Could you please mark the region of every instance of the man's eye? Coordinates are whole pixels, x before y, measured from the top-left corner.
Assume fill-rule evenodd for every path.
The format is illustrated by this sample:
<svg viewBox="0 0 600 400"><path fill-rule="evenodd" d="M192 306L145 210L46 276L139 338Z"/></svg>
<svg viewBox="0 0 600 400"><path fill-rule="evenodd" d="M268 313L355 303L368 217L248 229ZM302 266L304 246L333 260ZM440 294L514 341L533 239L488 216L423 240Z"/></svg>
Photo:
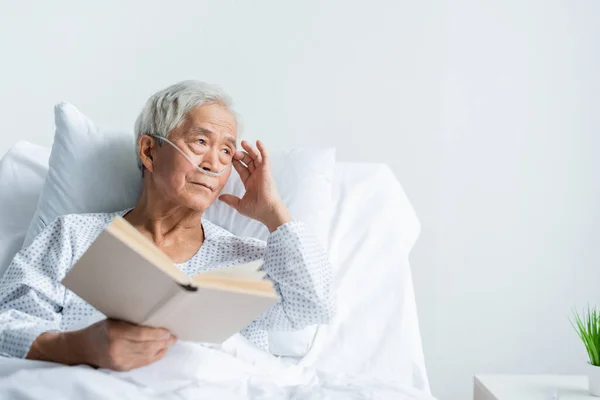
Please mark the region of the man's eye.
<svg viewBox="0 0 600 400"><path fill-rule="evenodd" d="M229 154L227 155L231 154L231 151L230 150L226 148L227 149L224 149L222 150L226 153L224 154Z"/></svg>
<svg viewBox="0 0 600 400"><path fill-rule="evenodd" d="M203 139L198 139L198 143L202 145L206 144L206 141Z"/></svg>

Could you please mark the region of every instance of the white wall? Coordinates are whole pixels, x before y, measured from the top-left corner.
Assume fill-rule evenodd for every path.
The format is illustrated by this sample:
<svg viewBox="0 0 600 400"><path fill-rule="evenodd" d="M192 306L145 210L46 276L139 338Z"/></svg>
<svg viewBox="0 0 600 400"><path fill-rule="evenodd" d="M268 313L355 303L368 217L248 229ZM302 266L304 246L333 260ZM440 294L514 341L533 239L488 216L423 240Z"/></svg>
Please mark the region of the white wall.
<svg viewBox="0 0 600 400"><path fill-rule="evenodd" d="M0 112L3 123L0 139L0 155L20 138L50 146L53 132L52 104L68 99L93 118L111 126L130 127L148 95L177 80L193 78L221 84L232 93L244 118L248 138L262 138L272 147L337 145L340 159L390 163L411 198L423 223L423 232L412 259L426 358L434 394L443 399L462 399L471 397L472 375L479 372L582 372L586 356L566 320L572 307L599 302L600 269L600 141L596 130L600 122L600 2L592 0L483 1L308 1L296 2L170 1L105 1L95 6L80 1L0 1Z"/></svg>

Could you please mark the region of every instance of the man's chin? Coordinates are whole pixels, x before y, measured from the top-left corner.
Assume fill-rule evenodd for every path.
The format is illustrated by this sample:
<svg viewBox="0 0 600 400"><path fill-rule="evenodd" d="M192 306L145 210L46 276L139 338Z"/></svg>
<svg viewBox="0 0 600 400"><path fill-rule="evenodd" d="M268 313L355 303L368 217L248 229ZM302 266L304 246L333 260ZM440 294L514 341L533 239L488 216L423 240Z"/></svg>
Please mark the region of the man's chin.
<svg viewBox="0 0 600 400"><path fill-rule="evenodd" d="M198 195L187 199L181 204L191 209L196 211L203 212L211 206L215 199Z"/></svg>

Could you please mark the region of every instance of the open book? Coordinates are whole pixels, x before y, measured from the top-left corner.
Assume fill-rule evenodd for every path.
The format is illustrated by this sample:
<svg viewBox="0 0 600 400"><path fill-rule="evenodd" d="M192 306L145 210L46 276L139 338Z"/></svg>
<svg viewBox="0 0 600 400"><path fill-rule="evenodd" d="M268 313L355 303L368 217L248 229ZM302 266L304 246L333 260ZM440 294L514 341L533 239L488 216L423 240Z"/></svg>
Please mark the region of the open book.
<svg viewBox="0 0 600 400"><path fill-rule="evenodd" d="M264 279L265 272L260 271L261 261L211 271L189 277L175 265L171 259L122 217L117 217L104 230L67 274L62 283L80 297L108 317L142 325L167 328L180 339L211 343L221 343L253 321L279 300L271 281Z"/></svg>

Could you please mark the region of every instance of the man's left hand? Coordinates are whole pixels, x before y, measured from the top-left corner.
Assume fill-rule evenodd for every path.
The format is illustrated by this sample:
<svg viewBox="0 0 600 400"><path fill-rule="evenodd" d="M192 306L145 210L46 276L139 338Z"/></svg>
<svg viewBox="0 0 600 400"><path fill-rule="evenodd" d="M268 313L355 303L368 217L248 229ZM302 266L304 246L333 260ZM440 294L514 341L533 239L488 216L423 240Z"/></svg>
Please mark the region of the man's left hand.
<svg viewBox="0 0 600 400"><path fill-rule="evenodd" d="M280 226L292 220L291 215L279 195L271 171L269 154L262 142L257 141L255 147L242 140L241 145L245 151L237 151L233 158L233 165L240 177L245 187L245 193L242 198L228 194L221 195L219 199L232 207L241 214L265 224L271 233Z"/></svg>

